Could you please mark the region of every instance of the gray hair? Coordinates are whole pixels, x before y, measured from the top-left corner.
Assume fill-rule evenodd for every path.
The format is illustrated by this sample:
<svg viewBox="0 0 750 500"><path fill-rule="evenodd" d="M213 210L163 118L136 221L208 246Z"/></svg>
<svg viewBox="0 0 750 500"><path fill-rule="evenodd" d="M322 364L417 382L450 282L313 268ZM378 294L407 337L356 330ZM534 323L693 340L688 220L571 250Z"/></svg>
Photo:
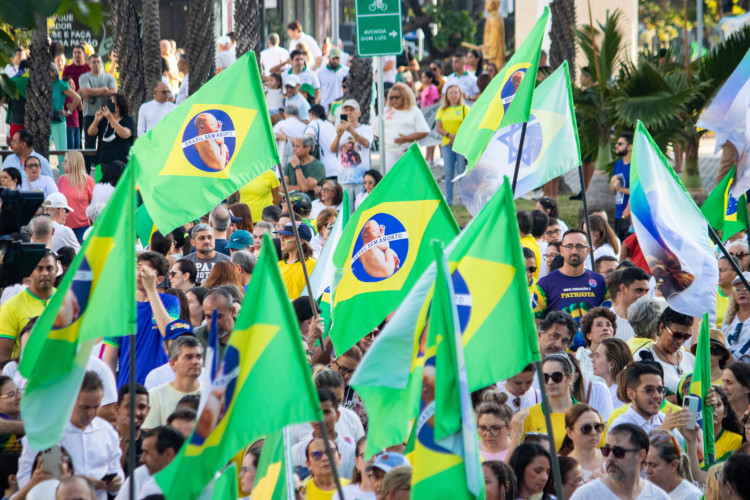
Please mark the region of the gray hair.
<svg viewBox="0 0 750 500"><path fill-rule="evenodd" d="M210 213L209 218L209 223L215 230L219 232L223 232L227 230L231 222L231 215L229 209L222 204L215 207Z"/></svg>
<svg viewBox="0 0 750 500"><path fill-rule="evenodd" d="M278 46L280 42L279 34L275 33L270 33L267 39L269 45L274 46Z"/></svg>
<svg viewBox="0 0 750 500"><path fill-rule="evenodd" d="M299 109L297 105L291 104L285 105L284 112L286 115L295 116L299 117Z"/></svg>
<svg viewBox="0 0 750 500"><path fill-rule="evenodd" d="M743 239L739 239L741 240L736 240L729 245L728 244L727 249L730 249L735 246L738 245L742 247L742 251L746 253L750 252L750 248L747 241Z"/></svg>
<svg viewBox="0 0 750 500"><path fill-rule="evenodd" d="M239 265L243 272L250 274L252 273L257 260L255 255L245 250L241 250L234 253L231 257L231 262L234 264Z"/></svg>
<svg viewBox="0 0 750 500"><path fill-rule="evenodd" d="M234 300L233 295L229 291L224 288L220 286L211 290L204 298L204 302L210 298L214 300L216 296L223 298L225 305L226 309L231 310L233 306Z"/></svg>
<svg viewBox="0 0 750 500"><path fill-rule="evenodd" d="M312 136L306 134L299 138L300 142L301 140L302 147L310 148L310 152L311 151L315 144L315 138Z"/></svg>
<svg viewBox="0 0 750 500"><path fill-rule="evenodd" d="M86 209L86 217L90 220L93 225L96 221L103 211L106 205L101 203L96 203L94 204L90 204Z"/></svg>
<svg viewBox="0 0 750 500"><path fill-rule="evenodd" d="M628 321L633 329L636 337L651 339L655 339L657 330L658 321L662 312L666 307L666 300L662 298L656 297L652 298L644 295L634 302L628 309Z"/></svg>
<svg viewBox="0 0 750 500"><path fill-rule="evenodd" d="M193 227L190 234L192 239L196 237L198 232L205 231L209 231L213 236L214 232L214 231L212 227L207 224L203 223L201 223Z"/></svg>
<svg viewBox="0 0 750 500"><path fill-rule="evenodd" d="M273 233L274 229L274 225L269 222L263 220L256 223L255 224L255 228L258 228L263 230L267 233Z"/></svg>
<svg viewBox="0 0 750 500"><path fill-rule="evenodd" d="M203 348L201 343L196 337L189 335L184 335L179 337L172 342L169 347L169 357L171 361L177 361L181 352L184 347L191 348L198 347L201 349L201 353L203 352Z"/></svg>
<svg viewBox="0 0 750 500"><path fill-rule="evenodd" d="M53 225L50 217L44 216L36 216L31 220L30 227L30 232L33 237L44 238L49 237L53 232Z"/></svg>

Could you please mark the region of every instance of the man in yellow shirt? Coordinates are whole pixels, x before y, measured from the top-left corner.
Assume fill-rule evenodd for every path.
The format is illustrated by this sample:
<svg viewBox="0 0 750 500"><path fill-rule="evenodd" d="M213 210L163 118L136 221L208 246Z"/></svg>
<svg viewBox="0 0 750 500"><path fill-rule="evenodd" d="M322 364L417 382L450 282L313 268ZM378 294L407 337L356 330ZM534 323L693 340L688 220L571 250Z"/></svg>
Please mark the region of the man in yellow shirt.
<svg viewBox="0 0 750 500"><path fill-rule="evenodd" d="M325 443L323 438L317 437L311 440L306 449L306 466L311 472L311 477L305 483L305 498L308 500L331 500L336 490L336 485L334 479L332 465L327 458L325 450ZM335 463L333 466L337 466L341 456L335 441L329 440L330 445L334 454ZM349 481L340 477L340 482L341 486L349 485Z"/></svg>
<svg viewBox="0 0 750 500"><path fill-rule="evenodd" d="M34 269L29 277L30 281L28 287L6 302L0 311L0 361L6 361L18 356L20 347L18 338L21 331L31 318L41 315L48 303L55 290L53 286L57 273L57 256L52 250L47 250Z"/></svg>

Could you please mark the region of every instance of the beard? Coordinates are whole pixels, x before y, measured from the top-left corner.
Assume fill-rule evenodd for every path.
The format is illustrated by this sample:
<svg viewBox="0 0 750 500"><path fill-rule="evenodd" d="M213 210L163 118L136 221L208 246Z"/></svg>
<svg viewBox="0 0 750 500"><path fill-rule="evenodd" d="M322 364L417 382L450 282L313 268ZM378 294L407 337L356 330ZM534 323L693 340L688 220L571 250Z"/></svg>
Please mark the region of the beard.
<svg viewBox="0 0 750 500"><path fill-rule="evenodd" d="M623 150L617 150L615 151L615 155L618 157L624 157L627 153L627 149Z"/></svg>
<svg viewBox="0 0 750 500"><path fill-rule="evenodd" d="M569 256L568 262L570 265L574 266L578 266L582 263L582 258L578 255L573 255Z"/></svg>

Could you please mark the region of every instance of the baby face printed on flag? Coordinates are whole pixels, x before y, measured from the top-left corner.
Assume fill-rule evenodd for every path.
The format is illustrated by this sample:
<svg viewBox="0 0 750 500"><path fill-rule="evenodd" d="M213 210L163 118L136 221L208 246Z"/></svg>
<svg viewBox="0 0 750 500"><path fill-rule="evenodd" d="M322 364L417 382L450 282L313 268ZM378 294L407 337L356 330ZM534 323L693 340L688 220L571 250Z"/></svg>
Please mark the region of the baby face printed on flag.
<svg viewBox="0 0 750 500"><path fill-rule="evenodd" d="M361 229L359 237L354 247L351 264L353 273L360 281L369 282L378 281L389 278L401 269L401 263L406 261L409 249L408 235L403 225L397 218L392 215L384 213L378 213L368 220Z"/></svg>
<svg viewBox="0 0 750 500"><path fill-rule="evenodd" d="M479 125L479 129L497 130L505 113L510 105L528 69L532 65L528 62L521 62L508 70L504 74L505 81L503 81L500 91L495 95L489 105L487 112Z"/></svg>
<svg viewBox="0 0 750 500"><path fill-rule="evenodd" d="M227 179L236 156L235 152L239 151L257 115L257 110L228 105L206 104L195 104L187 114L183 122L180 133L176 134L175 141L163 169L159 175L170 175L221 178Z"/></svg>

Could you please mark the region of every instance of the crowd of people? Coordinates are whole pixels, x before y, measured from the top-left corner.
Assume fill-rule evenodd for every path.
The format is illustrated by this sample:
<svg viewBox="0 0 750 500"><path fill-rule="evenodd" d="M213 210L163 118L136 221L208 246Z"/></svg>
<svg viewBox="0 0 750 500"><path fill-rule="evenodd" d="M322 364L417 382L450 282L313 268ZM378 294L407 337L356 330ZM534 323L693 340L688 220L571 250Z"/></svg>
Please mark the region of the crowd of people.
<svg viewBox="0 0 750 500"><path fill-rule="evenodd" d="M454 203L451 179L465 169L465 159L452 150L453 139L472 105L499 70L492 62L484 68L480 51L451 57L451 73L443 77L443 62L434 59L416 83L410 75L419 66L410 56L384 58L384 138L378 118L363 124L363 103L345 97L351 56L326 40L321 49L296 20L288 25L289 49L281 48L279 34L271 34L260 58L268 109L283 160L280 172L265 172L203 216L166 234L157 231L138 243L136 291L135 397L130 392L130 345L124 338L104 336L91 353L85 376L62 441L54 449L36 454L28 444L19 405L27 382L17 368L35 324L118 184L134 140L155 126L186 97L189 74L185 54L167 40L161 43L165 77L153 88L154 98L134 111L119 91L116 53L109 54L109 65L85 46L76 46L70 64L56 51L51 69L56 112L51 140L64 153L57 172L32 146L34 137L23 128L24 93L8 103L9 145L0 180L5 189L44 192L44 208L14 239L44 244L47 250L28 278L3 290L0 308L0 485L6 499L84 499L129 498L132 483L138 499L160 494L153 477L172 461L196 424L211 316L217 316L219 356L224 354L266 234L270 234L283 282L294 307L324 421L291 426L292 456L298 499L408 499L414 458L404 442L365 460L366 432L374 423L349 380L391 316L343 354L324 335L324 322L303 292L306 285L302 262L311 273L341 210L355 211L408 147L431 133L422 109L439 104L434 130L440 135L447 203ZM557 455L565 498L711 499L750 499L750 487L743 479L750 471L750 371L750 294L735 271L735 265L750 279L747 234L740 233L727 242L730 255L718 258L717 310L711 315L710 356L716 462L703 455L703 434L690 425L691 411L682 408L692 378L700 320L670 309L642 254L628 214L632 133L618 136L611 188L616 212L597 210L569 226L560 218L556 196L541 197L534 211L516 211L531 305L537 323L543 383L531 363L516 375L472 394L487 500L552 498L556 494L551 459ZM237 451L240 496L249 496L253 490L262 441ZM235 62L234 40L230 34L218 39L217 74ZM21 89L28 78L28 64L20 48L7 71ZM377 137L387 145L380 170L370 162L370 152ZM552 428L547 428L539 383L547 390ZM133 444L139 465L130 471L127 456ZM333 463L327 458L322 424L334 451ZM280 175L289 186L289 200L281 200ZM433 166L438 160L433 146L425 156ZM82 146L97 151L93 157L74 150ZM338 493L333 471L341 478L342 496ZM132 425L136 430L135 444L127 438Z"/></svg>

